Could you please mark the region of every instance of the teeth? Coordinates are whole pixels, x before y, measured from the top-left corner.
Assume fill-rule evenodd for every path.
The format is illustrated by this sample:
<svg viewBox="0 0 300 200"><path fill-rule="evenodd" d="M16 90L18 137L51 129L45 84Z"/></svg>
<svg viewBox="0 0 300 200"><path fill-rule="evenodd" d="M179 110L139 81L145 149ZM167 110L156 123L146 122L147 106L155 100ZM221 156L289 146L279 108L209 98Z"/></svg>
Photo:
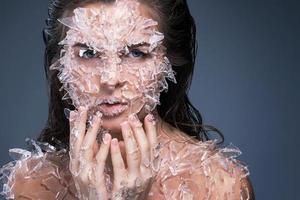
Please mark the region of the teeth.
<svg viewBox="0 0 300 200"><path fill-rule="evenodd" d="M110 105L119 103L123 103L126 101L122 101L118 99L112 98L110 99L106 99L98 100L97 103L98 105L105 104L110 104Z"/></svg>
<svg viewBox="0 0 300 200"><path fill-rule="evenodd" d="M107 102L108 104L112 104L119 103L119 101L112 99L108 99Z"/></svg>

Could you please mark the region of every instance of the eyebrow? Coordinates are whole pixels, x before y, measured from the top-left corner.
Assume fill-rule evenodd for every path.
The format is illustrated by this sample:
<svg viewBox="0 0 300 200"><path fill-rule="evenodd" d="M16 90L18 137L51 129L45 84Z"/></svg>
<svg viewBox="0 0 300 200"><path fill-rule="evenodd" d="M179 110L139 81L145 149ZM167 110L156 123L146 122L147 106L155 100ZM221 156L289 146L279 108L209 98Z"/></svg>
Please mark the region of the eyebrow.
<svg viewBox="0 0 300 200"><path fill-rule="evenodd" d="M87 48L91 48L89 46L83 43L77 43L72 46L74 47L78 47Z"/></svg>
<svg viewBox="0 0 300 200"><path fill-rule="evenodd" d="M126 46L131 49L134 48L142 47L144 46L148 47L151 45L147 42L140 42L142 43L132 44L127 44ZM87 45L88 44L83 43L76 43L72 46L75 47L88 48L92 48Z"/></svg>
<svg viewBox="0 0 300 200"><path fill-rule="evenodd" d="M146 42L141 42L143 43L131 44L127 44L127 47L130 48L135 48L143 46L145 46L149 47L150 45L150 44Z"/></svg>

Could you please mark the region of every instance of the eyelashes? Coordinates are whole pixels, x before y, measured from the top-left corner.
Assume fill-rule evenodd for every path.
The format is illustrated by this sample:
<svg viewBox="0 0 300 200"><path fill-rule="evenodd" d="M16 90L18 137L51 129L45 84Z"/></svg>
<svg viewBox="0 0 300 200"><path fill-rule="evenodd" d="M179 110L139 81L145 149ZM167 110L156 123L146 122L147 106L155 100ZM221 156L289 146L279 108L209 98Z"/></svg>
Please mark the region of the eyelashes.
<svg viewBox="0 0 300 200"><path fill-rule="evenodd" d="M78 53L78 56L81 58L86 59L101 58L101 53L93 49L80 49ZM121 56L137 59L141 59L145 58L150 54L145 52L144 52L138 49L131 49L127 54L121 53L120 57Z"/></svg>
<svg viewBox="0 0 300 200"><path fill-rule="evenodd" d="M148 54L146 53L145 53L137 49L132 49L134 50L130 50L128 54L129 57L134 58L143 58Z"/></svg>
<svg viewBox="0 0 300 200"><path fill-rule="evenodd" d="M93 58L98 57L97 53L99 53L95 50L91 49L80 49L79 52L79 56L80 58L89 59Z"/></svg>

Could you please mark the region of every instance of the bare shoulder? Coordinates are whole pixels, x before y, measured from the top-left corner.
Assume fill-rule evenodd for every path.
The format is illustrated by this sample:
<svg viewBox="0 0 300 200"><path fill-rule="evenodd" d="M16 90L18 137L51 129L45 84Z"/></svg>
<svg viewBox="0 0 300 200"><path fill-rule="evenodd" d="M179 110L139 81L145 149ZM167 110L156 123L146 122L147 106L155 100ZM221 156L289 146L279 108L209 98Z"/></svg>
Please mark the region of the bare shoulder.
<svg viewBox="0 0 300 200"><path fill-rule="evenodd" d="M162 192L168 199L180 199L182 196L190 194L189 199L241 199L254 200L254 192L249 177L249 172L247 166L238 161L235 154L239 153L237 148L229 147L224 149L215 147L217 146L212 141L204 142L197 142L189 140L183 140L179 141L170 139L164 147L165 149L163 157L165 169L161 175Z"/></svg>
<svg viewBox="0 0 300 200"><path fill-rule="evenodd" d="M253 187L251 182L249 176L246 177L242 179L241 180L241 187L242 199L253 200L255 200L255 196Z"/></svg>
<svg viewBox="0 0 300 200"><path fill-rule="evenodd" d="M234 161L230 160L226 160L224 157L223 160L214 161L216 162L211 167L212 170L210 174L210 179L213 179L215 191L216 195L221 194L220 197L223 195L228 195L229 200L230 199L255 200L253 188L249 177L249 173L247 167L239 163L235 159ZM226 167L223 166L226 165Z"/></svg>
<svg viewBox="0 0 300 200"><path fill-rule="evenodd" d="M11 168L10 177L7 184L8 188L7 194L14 199L56 199L57 195L66 195L71 199L73 193L68 189L72 187L71 177L60 162L53 160L54 157L40 156L32 156L25 159L18 160L15 166Z"/></svg>

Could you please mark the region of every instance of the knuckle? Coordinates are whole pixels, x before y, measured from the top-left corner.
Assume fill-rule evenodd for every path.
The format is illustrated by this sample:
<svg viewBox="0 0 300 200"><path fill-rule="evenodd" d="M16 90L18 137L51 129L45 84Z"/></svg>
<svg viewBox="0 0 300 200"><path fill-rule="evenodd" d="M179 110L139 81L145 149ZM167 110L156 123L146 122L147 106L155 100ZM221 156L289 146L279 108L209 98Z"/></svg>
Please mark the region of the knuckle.
<svg viewBox="0 0 300 200"><path fill-rule="evenodd" d="M87 183L87 177L82 174L79 175L75 178L82 183Z"/></svg>
<svg viewBox="0 0 300 200"><path fill-rule="evenodd" d="M96 157L96 161L99 163L103 162L104 159L102 155L101 154L97 154Z"/></svg>
<svg viewBox="0 0 300 200"><path fill-rule="evenodd" d="M117 190L121 188L122 186L122 182L120 181L115 181L114 184L114 188Z"/></svg>
<svg viewBox="0 0 300 200"><path fill-rule="evenodd" d="M117 168L121 169L124 168L124 164L121 162L116 162L115 164Z"/></svg>
<svg viewBox="0 0 300 200"><path fill-rule="evenodd" d="M70 172L75 172L76 171L76 167L75 163L71 162L73 163L70 162L69 167Z"/></svg>
<svg viewBox="0 0 300 200"><path fill-rule="evenodd" d="M104 155L100 153L101 154L97 154L96 157L96 161L99 163L103 163L107 160L106 159Z"/></svg>
<svg viewBox="0 0 300 200"><path fill-rule="evenodd" d="M143 152L149 152L150 151L150 147L148 143L144 142L146 143L142 143L141 147L140 147Z"/></svg>
<svg viewBox="0 0 300 200"><path fill-rule="evenodd" d="M137 150L133 150L135 151L130 152L130 158L135 161L138 161L140 158L139 152Z"/></svg>
<svg viewBox="0 0 300 200"><path fill-rule="evenodd" d="M75 137L75 138L78 137L79 133L79 129L77 127L73 127L73 129L72 127L70 133L72 134L69 134Z"/></svg>
<svg viewBox="0 0 300 200"><path fill-rule="evenodd" d="M140 166L146 169L149 169L151 164L150 159L146 157L143 157L142 162L141 164L143 164Z"/></svg>
<svg viewBox="0 0 300 200"><path fill-rule="evenodd" d="M117 148L114 147L113 149L112 147L111 154L116 157L117 156L121 153L120 152Z"/></svg>
<svg viewBox="0 0 300 200"><path fill-rule="evenodd" d="M145 174L144 172L145 176L144 174L144 179L145 181L149 181L153 179L155 175L150 171L152 170L146 170Z"/></svg>
<svg viewBox="0 0 300 200"><path fill-rule="evenodd" d="M133 132L130 130L128 130L126 134L127 141L128 140L133 140Z"/></svg>

